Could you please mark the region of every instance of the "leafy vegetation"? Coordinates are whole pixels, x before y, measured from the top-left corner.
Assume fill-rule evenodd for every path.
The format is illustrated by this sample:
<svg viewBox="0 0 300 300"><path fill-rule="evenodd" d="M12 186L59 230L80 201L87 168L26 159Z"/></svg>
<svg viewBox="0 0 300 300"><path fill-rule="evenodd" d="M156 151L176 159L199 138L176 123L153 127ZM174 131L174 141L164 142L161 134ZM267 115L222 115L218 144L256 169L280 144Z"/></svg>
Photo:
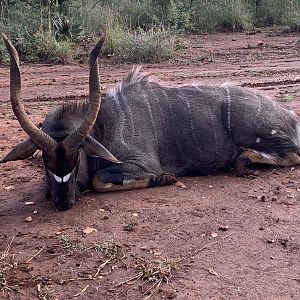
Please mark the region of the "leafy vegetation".
<svg viewBox="0 0 300 300"><path fill-rule="evenodd" d="M105 51L127 61L140 62L158 62L172 57L173 51L177 49L175 34L182 33L198 33L220 31L240 31L250 29L256 26L270 26L277 25L286 26L288 31L300 31L300 0L163 0L125 0L121 1L113 0L0 0L0 30L6 33L10 38L23 58L29 60L33 59L48 60L56 62L68 62L76 57L78 46L85 46L96 39L100 33L105 31L108 36L108 42ZM0 61L4 59L6 54L1 44L0 49Z"/></svg>
<svg viewBox="0 0 300 300"><path fill-rule="evenodd" d="M256 20L256 24L260 26L265 26L280 25L287 26L292 28L298 26L300 27L300 0L271 0L263 2L258 8L257 11Z"/></svg>

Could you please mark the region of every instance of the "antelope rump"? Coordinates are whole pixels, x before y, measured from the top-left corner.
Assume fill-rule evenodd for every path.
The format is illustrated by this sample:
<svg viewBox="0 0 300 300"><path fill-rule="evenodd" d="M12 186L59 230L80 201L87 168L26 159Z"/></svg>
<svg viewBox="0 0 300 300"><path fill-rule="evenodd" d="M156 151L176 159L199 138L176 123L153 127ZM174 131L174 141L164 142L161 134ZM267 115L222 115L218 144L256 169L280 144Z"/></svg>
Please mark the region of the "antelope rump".
<svg viewBox="0 0 300 300"><path fill-rule="evenodd" d="M70 103L59 106L48 113L40 128L34 125L25 112L21 96L21 79L18 54L7 38L3 35L5 45L10 55L10 95L13 111L21 126L28 135L27 139L16 146L0 161L1 163L28 158L38 149L42 150L42 157L48 179L51 197L57 209L64 210L71 208L78 193L91 189L101 192L148 187L176 183L176 176L215 174L235 169L240 175L249 163L260 163L287 166L300 164L300 122L295 114L257 91L226 84L219 86L198 85L180 86L166 86L154 80L138 68L134 69L117 87L108 91L106 97L101 100L98 66L97 59L105 38L101 38L90 54L89 101L81 104Z"/></svg>

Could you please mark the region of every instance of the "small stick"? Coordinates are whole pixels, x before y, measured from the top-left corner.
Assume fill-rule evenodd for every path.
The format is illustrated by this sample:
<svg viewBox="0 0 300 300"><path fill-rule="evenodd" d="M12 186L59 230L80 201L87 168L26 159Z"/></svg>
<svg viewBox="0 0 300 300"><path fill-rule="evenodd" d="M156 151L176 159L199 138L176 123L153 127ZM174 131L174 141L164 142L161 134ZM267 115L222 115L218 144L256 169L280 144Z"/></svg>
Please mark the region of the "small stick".
<svg viewBox="0 0 300 300"><path fill-rule="evenodd" d="M128 284L133 284L139 279L143 276L143 272L141 272L137 274L124 281L117 284L116 283L116 287L123 286L121 285Z"/></svg>
<svg viewBox="0 0 300 300"><path fill-rule="evenodd" d="M268 176L275 172L277 169L274 168L272 171L267 174L267 176Z"/></svg>
<svg viewBox="0 0 300 300"><path fill-rule="evenodd" d="M81 295L86 291L89 286L90 285L86 285L81 291L73 296L73 297L77 297Z"/></svg>
<svg viewBox="0 0 300 300"><path fill-rule="evenodd" d="M58 284L62 285L69 282L76 281L89 280L93 280L93 278L91 277L82 277L78 278L73 278L58 280L53 281Z"/></svg>
<svg viewBox="0 0 300 300"><path fill-rule="evenodd" d="M108 259L98 267L96 272L93 276L93 278L96 278L99 274L102 269L110 262L114 259L114 257L109 259Z"/></svg>
<svg viewBox="0 0 300 300"><path fill-rule="evenodd" d="M218 273L212 269L207 269L209 273L216 276L220 278L225 278L223 279L231 280L228 276L220 274L221 273Z"/></svg>
<svg viewBox="0 0 300 300"><path fill-rule="evenodd" d="M33 256L26 260L25 263L28 263L40 254L45 248L45 246L43 246L40 250L36 252Z"/></svg>
<svg viewBox="0 0 300 300"><path fill-rule="evenodd" d="M143 294L146 295L149 293L152 294L150 292L157 284L158 286L158 283L163 279L158 280L160 281L156 281L145 291L143 291ZM146 281L142 284L147 284L147 281Z"/></svg>
<svg viewBox="0 0 300 300"><path fill-rule="evenodd" d="M164 279L160 279L160 280L150 287L144 294L149 292L151 289L155 287L155 288L151 293L150 295L145 298L145 300L150 298L156 293L160 286L163 280Z"/></svg>

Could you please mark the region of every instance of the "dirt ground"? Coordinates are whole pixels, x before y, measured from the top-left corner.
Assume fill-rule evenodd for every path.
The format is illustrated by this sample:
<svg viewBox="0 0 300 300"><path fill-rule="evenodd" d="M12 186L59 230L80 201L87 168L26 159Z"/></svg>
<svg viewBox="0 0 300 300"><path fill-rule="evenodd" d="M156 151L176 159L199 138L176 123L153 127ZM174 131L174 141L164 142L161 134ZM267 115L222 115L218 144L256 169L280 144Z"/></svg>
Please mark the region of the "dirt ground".
<svg viewBox="0 0 300 300"><path fill-rule="evenodd" d="M229 174L181 179L188 186L185 190L174 186L103 194L89 193L83 195L70 211L57 212L51 202L45 200L45 180L40 156L21 162L9 162L0 166L0 299L202 299L252 299L300 299L300 168L259 168L256 176L248 178L237 178ZM215 84L230 81L238 85L258 88L300 113L300 59L300 35L278 35L266 30L253 34L239 33L196 36L186 41L187 49L174 61L163 64L145 65L144 68L170 84L178 84L198 82ZM24 64L22 68L24 98L31 118L35 123L39 123L50 108L65 101L82 100L87 97L88 70L86 65L57 66ZM8 68L2 66L0 70L0 157L4 156L9 150L26 136L14 118L8 99ZM103 92L126 75L131 65L116 66L108 59L102 59L100 68Z"/></svg>

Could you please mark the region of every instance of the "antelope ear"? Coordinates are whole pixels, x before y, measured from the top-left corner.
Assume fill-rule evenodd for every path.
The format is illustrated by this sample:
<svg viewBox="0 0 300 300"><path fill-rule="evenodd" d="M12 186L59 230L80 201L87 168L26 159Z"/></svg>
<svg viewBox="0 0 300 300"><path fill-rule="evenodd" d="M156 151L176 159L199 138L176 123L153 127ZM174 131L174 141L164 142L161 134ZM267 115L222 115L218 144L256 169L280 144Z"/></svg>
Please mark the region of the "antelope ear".
<svg viewBox="0 0 300 300"><path fill-rule="evenodd" d="M100 143L92 137L89 135L87 135L83 142L83 148L88 155L94 157L99 157L112 162L117 163L123 163L116 158L115 158L113 154L112 154Z"/></svg>
<svg viewBox="0 0 300 300"><path fill-rule="evenodd" d="M0 159L0 163L4 163L8 161L23 160L32 156L37 149L38 151L38 147L34 144L30 138L29 138L24 141L20 143L16 146L1 160Z"/></svg>

